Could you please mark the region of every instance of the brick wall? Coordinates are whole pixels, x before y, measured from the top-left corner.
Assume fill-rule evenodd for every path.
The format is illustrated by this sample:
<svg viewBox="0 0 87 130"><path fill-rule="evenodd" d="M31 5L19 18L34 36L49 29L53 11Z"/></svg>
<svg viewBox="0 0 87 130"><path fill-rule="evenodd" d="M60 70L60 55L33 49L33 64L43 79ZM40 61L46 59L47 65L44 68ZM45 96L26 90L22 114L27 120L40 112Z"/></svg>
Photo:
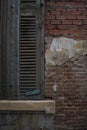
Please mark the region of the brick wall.
<svg viewBox="0 0 87 130"><path fill-rule="evenodd" d="M61 1L65 1L63 0L48 0L44 3L46 3L45 13L45 17L46 21L45 19L46 29L46 36L61 36L59 35L64 36L71 37L81 39L85 39L87 36L87 9L86 5L87 1L85 0L64 0L67 2L59 2ZM57 2L54 2L55 1ZM69 2L70 1L72 2Z"/></svg>
<svg viewBox="0 0 87 130"><path fill-rule="evenodd" d="M55 124L55 130L87 130L87 54L83 55L80 55L73 60L69 59L64 63L60 65L46 65L46 97L54 99L56 101L56 105ZM87 40L87 1L85 0L46 0L45 3L45 37L48 38L48 43L51 44L53 38L56 37L64 37L71 38L75 40Z"/></svg>

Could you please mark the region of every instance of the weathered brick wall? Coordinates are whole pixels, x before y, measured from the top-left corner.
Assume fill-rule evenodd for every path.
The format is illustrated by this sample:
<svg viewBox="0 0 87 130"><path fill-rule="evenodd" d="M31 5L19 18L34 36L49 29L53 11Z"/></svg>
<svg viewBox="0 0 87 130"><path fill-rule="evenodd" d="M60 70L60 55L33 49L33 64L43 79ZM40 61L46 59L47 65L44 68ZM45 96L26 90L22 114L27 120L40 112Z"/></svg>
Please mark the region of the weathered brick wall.
<svg viewBox="0 0 87 130"><path fill-rule="evenodd" d="M46 20L45 19L46 27L46 36L61 36L59 35L65 36L77 38L82 39L87 38L87 7L86 5L87 1L85 0L64 0L67 2L58 2L61 1L65 1L63 0L46 0L46 6L45 10L46 10L45 16ZM72 2L69 2L70 1Z"/></svg>
<svg viewBox="0 0 87 130"><path fill-rule="evenodd" d="M87 130L87 1L85 0L46 0L45 3L45 29L46 49L46 62L47 60L46 69L46 97L50 98L55 99L56 103L55 125L55 130ZM56 51L57 56L59 56L59 57L53 56L54 52L51 51L50 48L52 44L53 39L55 39L55 36L58 40L61 38L63 38L66 45L65 39L66 40L71 44L70 40L68 41L67 39L72 39L73 42L77 41L80 46L78 55L76 55L76 51L78 52L78 46L77 48L73 56L69 58L69 57L65 59L65 54L69 55L70 54L65 52L71 51L66 48L62 48L62 52L60 53ZM62 61L57 58L61 58L62 56ZM52 54L53 57L50 59L51 55ZM48 62L49 58L50 60L52 62ZM53 62L56 61L59 60L58 64L57 62ZM48 54L49 52L49 56L47 56ZM70 50L72 51L73 49Z"/></svg>

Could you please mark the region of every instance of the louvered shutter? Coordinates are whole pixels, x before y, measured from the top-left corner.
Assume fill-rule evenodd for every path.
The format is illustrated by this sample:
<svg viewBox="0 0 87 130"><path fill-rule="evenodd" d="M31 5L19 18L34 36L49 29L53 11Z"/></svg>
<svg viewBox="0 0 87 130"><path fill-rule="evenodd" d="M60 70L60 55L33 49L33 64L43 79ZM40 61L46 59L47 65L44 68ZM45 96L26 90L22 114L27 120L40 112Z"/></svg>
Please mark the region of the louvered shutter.
<svg viewBox="0 0 87 130"><path fill-rule="evenodd" d="M1 6L4 11L0 11L4 13L2 13L2 24L0 25L1 29L0 37L1 57L2 55L0 67L1 75L0 93L2 93L2 99L42 99L43 96L44 98L44 39L43 41L44 37L43 17L43 0L11 0L5 1L3 4L3 0L2 1L2 6ZM4 26L1 25L5 24L4 25Z"/></svg>
<svg viewBox="0 0 87 130"><path fill-rule="evenodd" d="M20 9L19 32L19 95L20 99L36 99L41 98L42 94L42 90L43 91L41 87L43 87L42 82L41 76L42 70L42 66L43 60L41 63L41 58L43 54L43 49L41 49L42 45L41 44L42 37L41 30L42 32L41 21L41 13L42 9L41 5L40 0L21 0L20 3ZM44 73L43 74L44 76Z"/></svg>

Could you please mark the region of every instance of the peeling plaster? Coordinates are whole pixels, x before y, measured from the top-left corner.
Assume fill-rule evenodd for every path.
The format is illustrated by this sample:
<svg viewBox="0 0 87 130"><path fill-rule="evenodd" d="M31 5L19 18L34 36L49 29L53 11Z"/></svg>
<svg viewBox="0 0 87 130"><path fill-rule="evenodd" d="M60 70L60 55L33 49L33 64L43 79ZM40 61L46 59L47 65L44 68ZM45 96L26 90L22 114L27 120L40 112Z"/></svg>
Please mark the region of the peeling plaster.
<svg viewBox="0 0 87 130"><path fill-rule="evenodd" d="M80 54L81 55L87 54L87 47L86 43L87 41L85 40L75 40L70 38L62 37L58 38L60 37L55 37L57 38L46 38L46 44L47 42L46 49L46 64L49 65L60 65L65 62L69 59L71 59L75 60L75 58L78 58Z"/></svg>

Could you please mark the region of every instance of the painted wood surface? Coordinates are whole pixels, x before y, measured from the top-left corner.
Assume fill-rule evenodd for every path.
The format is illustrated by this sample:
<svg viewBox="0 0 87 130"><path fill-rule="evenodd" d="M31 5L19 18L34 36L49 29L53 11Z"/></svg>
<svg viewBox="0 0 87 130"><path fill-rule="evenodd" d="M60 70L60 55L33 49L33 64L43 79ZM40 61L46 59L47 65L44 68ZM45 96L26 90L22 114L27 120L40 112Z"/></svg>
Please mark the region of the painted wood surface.
<svg viewBox="0 0 87 130"><path fill-rule="evenodd" d="M48 114L54 114L55 112L55 102L51 100L38 100L40 101L36 100L38 101L26 100L28 101L22 100L1 100L0 103L0 111L8 111L6 110L11 111L43 111L41 112L45 111L47 115Z"/></svg>

